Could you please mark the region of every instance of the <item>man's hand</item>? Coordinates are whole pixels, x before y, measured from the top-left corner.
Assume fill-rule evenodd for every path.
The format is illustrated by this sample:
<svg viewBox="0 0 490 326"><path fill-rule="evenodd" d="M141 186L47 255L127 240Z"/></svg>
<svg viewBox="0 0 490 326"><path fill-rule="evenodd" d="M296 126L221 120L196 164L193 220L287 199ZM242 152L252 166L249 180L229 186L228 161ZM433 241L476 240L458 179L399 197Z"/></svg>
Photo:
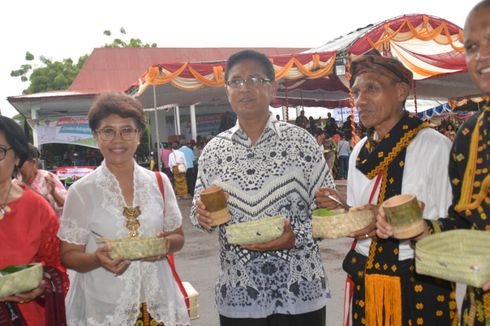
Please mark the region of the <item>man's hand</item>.
<svg viewBox="0 0 490 326"><path fill-rule="evenodd" d="M363 210L371 210L372 214L372 222L366 227L360 230L354 232L349 235L349 236L358 240L364 240L370 238L375 238L376 236L376 216L378 213L378 207L375 205L369 204L351 209L352 210L360 211Z"/></svg>
<svg viewBox="0 0 490 326"><path fill-rule="evenodd" d="M347 206L344 199L336 190L327 188L320 188L315 195L317 206L320 208L324 208L333 210L334 209L346 208ZM334 198L336 199L329 198L329 196Z"/></svg>
<svg viewBox="0 0 490 326"><path fill-rule="evenodd" d="M210 212L206 210L206 207L203 202L199 199L196 200L196 216L199 224L204 228L211 231L213 220ZM227 192L224 192L225 196L226 201L227 200L229 196Z"/></svg>
<svg viewBox="0 0 490 326"><path fill-rule="evenodd" d="M376 234L379 238L386 239L393 236L393 228L391 224L387 220L385 212L381 206L377 215L376 220ZM428 235L429 235L428 227L425 222L425 227L424 231L420 234L413 238L413 240L419 240ZM422 211L425 206L424 202L420 201L418 203Z"/></svg>
<svg viewBox="0 0 490 326"><path fill-rule="evenodd" d="M274 240L268 242L256 244L241 245L241 247L248 250L257 251L269 251L288 250L293 248L295 244L295 239L296 241L295 235L292 230L291 224L289 220L285 219L284 224L284 230L282 235L278 238Z"/></svg>

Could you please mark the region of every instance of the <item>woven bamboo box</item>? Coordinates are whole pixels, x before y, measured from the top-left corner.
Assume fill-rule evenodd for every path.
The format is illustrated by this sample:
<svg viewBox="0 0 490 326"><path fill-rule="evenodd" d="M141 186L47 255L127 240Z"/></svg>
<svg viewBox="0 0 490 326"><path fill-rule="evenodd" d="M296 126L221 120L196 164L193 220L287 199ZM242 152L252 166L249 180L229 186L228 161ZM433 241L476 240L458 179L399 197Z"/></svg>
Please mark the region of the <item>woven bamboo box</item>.
<svg viewBox="0 0 490 326"><path fill-rule="evenodd" d="M35 263L36 264L10 266L0 271L0 298L3 297L21 293L30 291L38 287L43 275L43 268L41 264Z"/></svg>
<svg viewBox="0 0 490 326"><path fill-rule="evenodd" d="M230 244L249 244L264 243L276 239L281 236L284 230L284 217L280 215L267 217L261 219L233 224L225 227L226 236Z"/></svg>
<svg viewBox="0 0 490 326"><path fill-rule="evenodd" d="M361 230L369 225L373 220L373 213L369 210L365 210L344 212L337 210L332 211L325 209L318 209L313 211L312 216L312 236L315 238L325 238L334 239L347 236L355 231Z"/></svg>
<svg viewBox="0 0 490 326"><path fill-rule="evenodd" d="M486 281L490 280L490 232L473 230L454 230L440 233L429 236L417 242L415 255L416 269L417 273L432 276L451 281L463 283L476 287L481 287Z"/></svg>
<svg viewBox="0 0 490 326"><path fill-rule="evenodd" d="M191 321L192 320L199 318L198 310L199 308L198 300L199 294L194 288L191 283L187 282L182 282L183 285L185 289L189 299L189 308L188 310Z"/></svg>
<svg viewBox="0 0 490 326"><path fill-rule="evenodd" d="M102 238L104 239L100 239L112 248L108 255L113 259L117 257L121 257L128 260L136 260L156 256L163 256L167 254L168 248L168 240L164 237L137 237L133 238L126 238L113 240Z"/></svg>

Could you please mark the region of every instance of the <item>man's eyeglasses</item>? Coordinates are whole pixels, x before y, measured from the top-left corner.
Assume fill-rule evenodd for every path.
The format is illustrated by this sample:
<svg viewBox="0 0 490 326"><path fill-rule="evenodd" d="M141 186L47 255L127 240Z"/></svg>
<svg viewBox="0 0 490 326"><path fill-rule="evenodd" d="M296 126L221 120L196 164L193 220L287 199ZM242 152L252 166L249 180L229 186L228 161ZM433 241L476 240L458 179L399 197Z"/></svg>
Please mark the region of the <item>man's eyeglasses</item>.
<svg viewBox="0 0 490 326"><path fill-rule="evenodd" d="M106 128L99 129L96 131L101 139L104 141L111 141L115 138L117 133L119 132L119 134L123 140L127 141L131 141L135 139L137 134L139 130L131 127L124 127L119 130L109 127L104 127Z"/></svg>
<svg viewBox="0 0 490 326"><path fill-rule="evenodd" d="M3 148L5 147L0 147L0 161L4 160L8 151L12 149L13 149L13 147Z"/></svg>
<svg viewBox="0 0 490 326"><path fill-rule="evenodd" d="M266 83L270 83L272 81L271 80L259 77L250 77L252 78L244 79L233 79L226 82L226 85L232 88L237 89L242 87L246 85L252 87L257 87L262 85Z"/></svg>

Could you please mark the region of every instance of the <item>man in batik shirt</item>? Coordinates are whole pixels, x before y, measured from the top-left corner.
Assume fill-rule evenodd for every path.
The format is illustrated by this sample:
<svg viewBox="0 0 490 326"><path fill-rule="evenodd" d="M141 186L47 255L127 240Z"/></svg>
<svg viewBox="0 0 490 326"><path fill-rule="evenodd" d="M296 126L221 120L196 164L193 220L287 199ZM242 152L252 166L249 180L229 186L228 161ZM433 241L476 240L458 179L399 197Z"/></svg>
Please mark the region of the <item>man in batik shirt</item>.
<svg viewBox="0 0 490 326"><path fill-rule="evenodd" d="M204 149L199 160L199 171L191 217L193 224L210 230L211 219L199 197L200 191L212 185L221 186L229 196L227 201L231 216L230 224L261 219L270 216L281 215L285 218L284 233L278 239L262 244L242 246L229 244L226 238L224 225L218 228L220 247L220 271L215 291L221 326L289 325L325 326L325 304L330 295L318 245L311 235L311 217L315 192L321 187L334 188L334 183L320 149L312 136L304 129L275 119L269 112L269 106L277 88L272 64L266 56L254 51L243 51L230 56L225 76L227 95L232 108L238 117L238 124L212 139Z"/></svg>

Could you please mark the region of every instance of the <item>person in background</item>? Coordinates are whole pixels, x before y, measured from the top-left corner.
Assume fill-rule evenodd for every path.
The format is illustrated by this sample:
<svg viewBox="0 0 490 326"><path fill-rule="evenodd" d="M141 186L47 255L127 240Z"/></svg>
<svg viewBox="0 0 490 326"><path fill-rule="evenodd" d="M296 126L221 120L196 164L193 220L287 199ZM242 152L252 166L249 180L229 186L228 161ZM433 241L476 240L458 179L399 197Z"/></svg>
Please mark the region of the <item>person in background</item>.
<svg viewBox="0 0 490 326"><path fill-rule="evenodd" d="M169 157L172 152L168 143L164 142L162 145L162 149L160 151L160 157L162 164L162 173L163 171L172 182L173 184L173 176L169 163Z"/></svg>
<svg viewBox="0 0 490 326"><path fill-rule="evenodd" d="M61 217L65 200L67 193L66 189L56 175L48 171L44 170L38 168L40 152L36 147L29 143L28 146L28 155L26 160L20 169L21 181L46 199L56 212L58 219Z"/></svg>
<svg viewBox="0 0 490 326"><path fill-rule="evenodd" d="M340 132L339 135L340 137L337 148L337 156L339 164L339 179L347 179L349 164L349 157L351 150L350 144L349 143L345 138L343 132Z"/></svg>
<svg viewBox="0 0 490 326"><path fill-rule="evenodd" d="M327 115L327 119L325 129L326 133L330 135L331 137L335 133L337 129L337 125L335 119L332 117L330 112L328 112Z"/></svg>
<svg viewBox="0 0 490 326"><path fill-rule="evenodd" d="M276 114L276 119L277 121L281 121L280 116L279 114Z"/></svg>
<svg viewBox="0 0 490 326"><path fill-rule="evenodd" d="M24 265L34 263L42 263L44 267L44 277L37 287L30 291L6 297L0 297L0 325L36 325L55 326L66 325L64 303L64 298L68 285L68 279L60 260L60 241L56 235L59 225L55 212L45 199L25 185L11 180L17 174L29 155L28 142L23 130L10 118L0 116L0 265L0 269L15 265Z"/></svg>
<svg viewBox="0 0 490 326"><path fill-rule="evenodd" d="M449 176L452 188L452 203L447 212L447 217L436 220L426 220L427 226L426 231L415 239L418 240L432 233L456 229L490 230L490 223L488 217L490 215L489 174L490 160L488 153L488 145L490 141L490 102L483 104L478 112L463 123L458 130L451 152L448 156L449 162ZM490 96L490 0L484 0L475 5L469 13L464 26L464 46L466 50L466 62L469 73L473 81L484 95ZM490 318L490 303L488 299L490 288L490 280L481 288L467 286L462 308L461 325L476 326L488 325ZM389 238L392 234L392 230L386 221L384 214L380 214L377 221L379 238Z"/></svg>
<svg viewBox="0 0 490 326"><path fill-rule="evenodd" d="M300 115L296 118L295 123L298 126L305 129L308 127L309 123L309 122L308 118L306 118L304 110L301 110L300 113Z"/></svg>
<svg viewBox="0 0 490 326"><path fill-rule="evenodd" d="M184 155L186 164L186 168L187 168L185 176L186 176L186 181L189 195L192 196L194 195L195 182L194 163L194 153L191 147L188 146L184 143L179 149Z"/></svg>
<svg viewBox="0 0 490 326"><path fill-rule="evenodd" d="M272 62L263 54L249 49L233 54L227 61L225 76L227 96L233 110L238 116L238 124L211 140L204 149L199 161L200 168L191 213L192 223L201 230L212 230L210 214L200 199L200 191L212 185L220 186L228 195L228 206L232 223L259 220L268 216L281 215L285 218L283 234L277 239L261 244L240 246L229 244L226 238L224 225L219 227L219 241L220 273L215 289L216 302L221 326L247 326L262 325L285 326L296 325L325 326L326 302L330 292L322 263L318 244L311 236L311 215L314 208L314 194L321 186L333 188L335 187L322 153L314 139L306 130L282 121L278 121L269 113L269 106L277 89Z"/></svg>
<svg viewBox="0 0 490 326"><path fill-rule="evenodd" d="M435 219L444 215L451 202L451 197L447 166L451 144L449 140L415 116L409 114L404 108L412 83L413 73L396 59L373 55L363 55L351 62L351 87L360 120L368 129L368 135L355 145L350 158L347 185L347 206L373 209L377 215L379 205L391 197L401 194L416 194L417 198L425 203L424 218ZM415 273L415 254L410 242L393 238L381 239L376 238L376 222L351 235L358 240L344 259L343 266L352 281L352 325L454 325L457 321L457 310L453 283ZM327 196L342 198L331 189L317 194L318 205L327 208L341 208Z"/></svg>
<svg viewBox="0 0 490 326"><path fill-rule="evenodd" d="M119 325L159 325L172 326L189 325L189 319L183 296L178 287L165 256L155 256L140 260L128 261L120 257L110 258L110 246L102 244L103 239L123 239L140 237L167 237L169 254L179 251L185 242L181 224L181 214L170 181L163 173L151 171L138 165L133 158L145 125L145 115L141 103L132 97L122 93L106 93L98 96L90 108L88 114L89 124L104 160L101 166L72 185L69 190L58 234L61 240L61 257L64 264L77 272L74 279L67 308L68 325ZM164 199L159 187L158 176L162 178Z"/></svg>
<svg viewBox="0 0 490 326"><path fill-rule="evenodd" d="M322 152L323 154L325 149L324 147L325 135L325 134L323 130L319 129L317 129L314 135L317 143L319 147Z"/></svg>
<svg viewBox="0 0 490 326"><path fill-rule="evenodd" d="M172 144L172 152L169 156L169 166L171 170L173 175L175 191L176 195L180 198L186 198L188 195L188 188L186 176L187 166L186 159L184 153L179 150L179 143L175 141ZM179 169L179 165L185 167L181 170Z"/></svg>

